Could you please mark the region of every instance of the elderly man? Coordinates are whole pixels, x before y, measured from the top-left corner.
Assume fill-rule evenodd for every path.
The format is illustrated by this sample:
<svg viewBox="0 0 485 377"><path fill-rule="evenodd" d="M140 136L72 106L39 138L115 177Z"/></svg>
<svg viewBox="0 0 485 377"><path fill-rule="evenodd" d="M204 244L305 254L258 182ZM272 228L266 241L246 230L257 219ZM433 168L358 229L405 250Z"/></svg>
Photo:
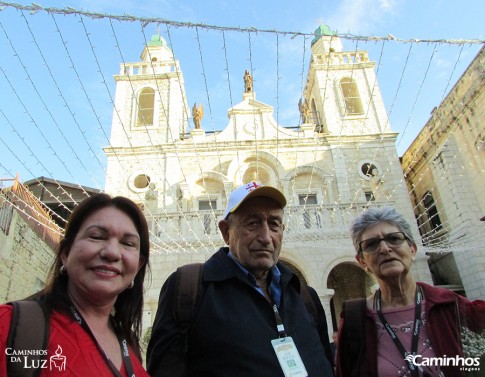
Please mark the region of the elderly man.
<svg viewBox="0 0 485 377"><path fill-rule="evenodd" d="M279 261L284 229L283 212L286 202L284 195L275 188L252 182L238 188L231 193L223 218L218 224L227 247L223 247L204 263L197 303L189 328L185 331L176 318L176 305L183 297L178 296L180 280L178 276L180 269L168 278L161 291L159 305L147 353L147 364L150 375L155 377L200 376L223 377L333 376L331 364L326 353L330 353L326 322L322 306L313 289L303 285L295 275ZM312 314L308 308L308 296L316 310Z"/></svg>

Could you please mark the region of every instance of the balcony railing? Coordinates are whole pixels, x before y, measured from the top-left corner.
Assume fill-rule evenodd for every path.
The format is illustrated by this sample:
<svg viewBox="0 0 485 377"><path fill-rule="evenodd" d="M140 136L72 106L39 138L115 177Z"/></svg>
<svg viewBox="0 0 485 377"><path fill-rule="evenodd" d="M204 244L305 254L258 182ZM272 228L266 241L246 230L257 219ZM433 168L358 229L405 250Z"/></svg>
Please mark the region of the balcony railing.
<svg viewBox="0 0 485 377"><path fill-rule="evenodd" d="M353 64L357 64L370 61L369 60L367 51L354 51L352 52L333 52L322 54L317 54L313 55L313 60L315 64L336 65Z"/></svg>
<svg viewBox="0 0 485 377"><path fill-rule="evenodd" d="M174 62L138 62L136 63L128 63L120 64L120 75L126 75L130 76L141 75L147 75L160 74L174 72L178 70L178 65Z"/></svg>
<svg viewBox="0 0 485 377"><path fill-rule="evenodd" d="M353 203L334 205L323 205L289 206L285 208L285 239L288 240L322 236L326 237L330 234L340 234L348 232L351 221L368 207L368 203L364 202L359 204ZM174 244L200 242L212 243L221 240L218 223L222 216L222 209L213 211L203 211L167 214L151 216L147 216L152 236L153 243ZM384 206L394 204L390 202L373 202L372 206Z"/></svg>

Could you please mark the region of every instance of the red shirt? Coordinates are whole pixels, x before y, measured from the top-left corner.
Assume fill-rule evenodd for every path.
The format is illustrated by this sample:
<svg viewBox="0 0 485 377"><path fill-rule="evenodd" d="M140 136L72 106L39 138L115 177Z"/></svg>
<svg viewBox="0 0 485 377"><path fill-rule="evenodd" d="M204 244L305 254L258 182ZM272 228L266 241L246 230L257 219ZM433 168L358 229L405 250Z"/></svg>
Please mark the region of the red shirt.
<svg viewBox="0 0 485 377"><path fill-rule="evenodd" d="M46 362L39 377L54 376L58 377L65 376L94 377L110 377L114 375L103 356L88 333L70 316L54 311L50 319L50 332ZM0 305L0 353L0 376L6 376L6 365L7 357L14 357L6 354L6 343L12 316L13 307L9 305ZM136 377L144 377L149 376L136 356L130 348L130 358L133 366L133 370ZM32 360L27 359L26 364L23 356L14 356L20 358L27 367L32 366ZM123 363L120 372L122 376L128 377Z"/></svg>

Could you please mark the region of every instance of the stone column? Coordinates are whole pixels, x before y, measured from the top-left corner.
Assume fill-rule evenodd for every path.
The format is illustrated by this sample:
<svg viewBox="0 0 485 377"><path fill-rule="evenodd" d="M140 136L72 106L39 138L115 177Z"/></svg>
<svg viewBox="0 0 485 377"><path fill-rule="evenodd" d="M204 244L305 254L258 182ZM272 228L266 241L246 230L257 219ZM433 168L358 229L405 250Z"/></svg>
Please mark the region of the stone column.
<svg viewBox="0 0 485 377"><path fill-rule="evenodd" d="M322 289L323 293L320 293L319 296L320 300L325 311L326 318L328 331L329 340L331 340L332 332L333 334L332 318L331 313L331 305L330 301L334 295L335 291L332 289ZM338 324L338 319L337 322Z"/></svg>

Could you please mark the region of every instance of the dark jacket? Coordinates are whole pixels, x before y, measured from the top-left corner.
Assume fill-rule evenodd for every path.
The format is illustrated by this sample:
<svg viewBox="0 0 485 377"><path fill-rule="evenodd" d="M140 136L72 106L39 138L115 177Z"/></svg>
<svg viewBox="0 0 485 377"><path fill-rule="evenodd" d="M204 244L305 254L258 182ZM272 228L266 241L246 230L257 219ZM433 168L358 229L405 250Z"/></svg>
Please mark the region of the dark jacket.
<svg viewBox="0 0 485 377"><path fill-rule="evenodd" d="M427 321L426 330L437 357L445 356L452 357L456 355L463 356L460 338L460 323L478 333L485 328L485 301L478 300L473 302L446 289L431 286L424 283L416 283L423 288L425 299L425 308ZM341 317L337 357L337 376L346 377L378 377L377 362L377 341L376 336L377 332L374 320L368 310L365 320L365 348L361 347L359 355L355 355L352 346L356 344L354 335L347 333L345 323L345 312L341 313ZM459 367L442 367L446 376L460 377L465 375Z"/></svg>
<svg viewBox="0 0 485 377"><path fill-rule="evenodd" d="M251 286L241 270L232 260L227 257L228 249L222 248L204 264L203 277L204 293L199 305L197 314L188 332L187 345L189 350L184 353L184 341L173 315L176 284L176 272L167 279L161 291L159 305L147 352L147 369L152 377L205 376L215 377L220 376L255 377L259 376L284 377L271 343L272 339L278 338L274 311L266 299ZM282 297L279 310L287 333L294 341L310 377L333 376L332 369L327 359L313 318L306 308L299 294L300 283L297 277L279 262L278 264L281 274Z"/></svg>

